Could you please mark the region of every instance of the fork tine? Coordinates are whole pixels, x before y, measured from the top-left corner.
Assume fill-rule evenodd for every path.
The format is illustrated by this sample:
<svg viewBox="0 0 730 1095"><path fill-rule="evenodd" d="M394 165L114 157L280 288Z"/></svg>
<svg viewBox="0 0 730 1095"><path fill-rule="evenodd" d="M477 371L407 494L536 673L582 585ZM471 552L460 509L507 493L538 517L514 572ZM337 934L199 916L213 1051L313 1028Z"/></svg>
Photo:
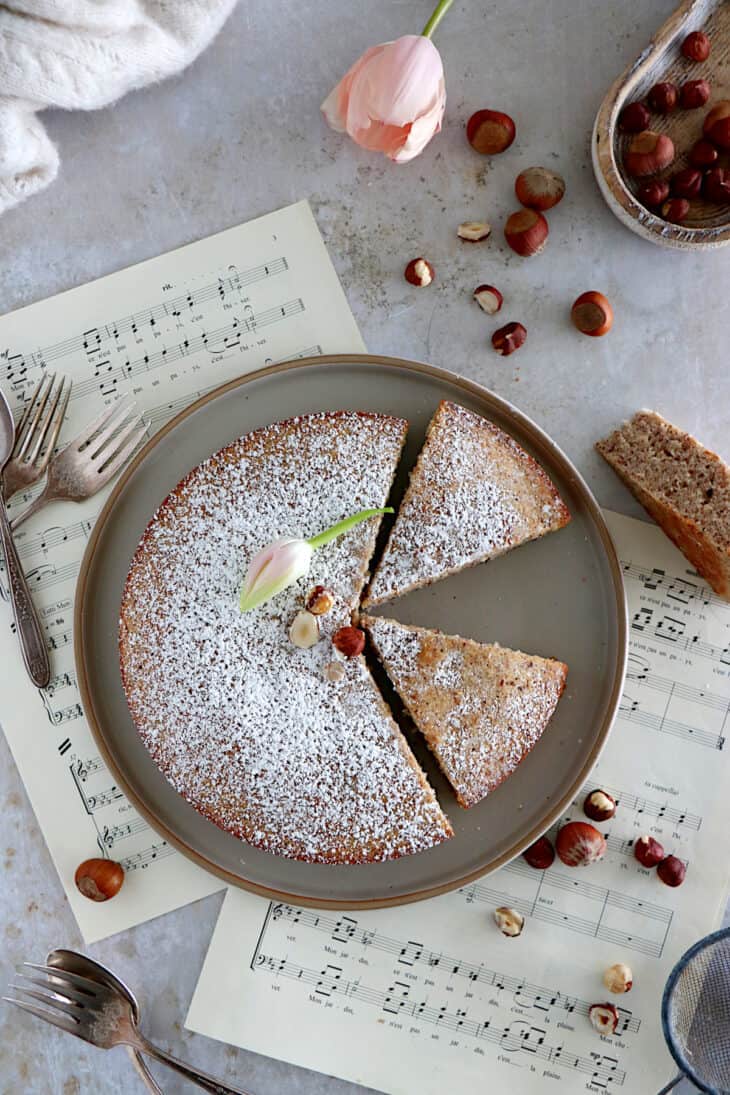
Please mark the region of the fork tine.
<svg viewBox="0 0 730 1095"><path fill-rule="evenodd" d="M82 991L88 996L95 997L103 990L103 986L93 980L61 968L39 964L24 962L22 966L42 972L59 980L68 982L71 986Z"/></svg>
<svg viewBox="0 0 730 1095"><path fill-rule="evenodd" d="M51 981L42 980L19 971L18 975L31 984L41 989L59 994L65 997L70 1001L74 1001L79 1004L87 1004L92 1000L89 995L69 986L67 982L63 982L60 978L55 978ZM31 992L24 986L19 986L25 991Z"/></svg>
<svg viewBox="0 0 730 1095"><path fill-rule="evenodd" d="M78 1034L78 1025L76 1021L60 1013L54 1013L41 1008L36 1005L19 1000L9 996L3 996L1 999L12 1004L21 1009L53 1025L70 1034Z"/></svg>
<svg viewBox="0 0 730 1095"><path fill-rule="evenodd" d="M126 441L129 436L144 423L139 414L132 419L120 424L115 433L110 430L94 443L93 453L90 445L89 450L90 458L95 462L102 463L112 457Z"/></svg>
<svg viewBox="0 0 730 1095"><path fill-rule="evenodd" d="M20 985L10 985L11 990L17 993L21 993L49 1007L49 1009L55 1009L72 1018L77 1022L77 1016L79 1012L79 1005L73 1002L62 999L60 995L54 994L50 988L48 992L42 992Z"/></svg>
<svg viewBox="0 0 730 1095"><path fill-rule="evenodd" d="M99 481L96 489L99 490L114 476L119 469L125 465L147 433L147 426L143 424L137 431L125 447L120 451L104 466L99 470Z"/></svg>
<svg viewBox="0 0 730 1095"><path fill-rule="evenodd" d="M46 386L42 397L39 401L34 414L27 428L23 442L17 454L17 459L23 459L27 450L33 439L40 420L41 420L47 403L54 386L56 378L55 372Z"/></svg>
<svg viewBox="0 0 730 1095"><path fill-rule="evenodd" d="M120 421L129 414L136 405L134 400L129 396L125 396L101 414L86 427L71 443L76 451L77 451L90 442L92 438L118 416L122 415Z"/></svg>
<svg viewBox="0 0 730 1095"><path fill-rule="evenodd" d="M57 413L56 419L48 438L45 452L38 467L39 471L41 475L45 472L49 462L54 453L56 442L63 424L72 388L72 381L68 380L63 399Z"/></svg>
<svg viewBox="0 0 730 1095"><path fill-rule="evenodd" d="M21 440L26 425L33 407L47 378L47 374L43 373L34 390L29 401L24 405L22 414L16 426L16 440L15 449L17 449Z"/></svg>
<svg viewBox="0 0 730 1095"><path fill-rule="evenodd" d="M67 387L66 377L62 377L50 407L43 418L36 442L32 449L28 454L27 458L30 463L35 463L51 426L55 421L60 402L65 394L65 400L61 416L61 422L68 398L70 383ZM51 449L53 441L50 445Z"/></svg>

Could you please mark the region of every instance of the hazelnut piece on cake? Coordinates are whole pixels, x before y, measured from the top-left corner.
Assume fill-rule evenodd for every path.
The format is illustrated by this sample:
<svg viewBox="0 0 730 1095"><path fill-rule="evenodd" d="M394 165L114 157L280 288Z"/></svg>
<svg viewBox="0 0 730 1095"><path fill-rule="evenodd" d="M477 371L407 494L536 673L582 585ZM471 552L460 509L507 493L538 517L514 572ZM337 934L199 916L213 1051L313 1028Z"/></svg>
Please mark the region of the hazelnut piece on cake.
<svg viewBox="0 0 730 1095"><path fill-rule="evenodd" d="M456 404L442 400L429 425L425 439L391 533L364 600L364 606L377 605L499 555L567 524L571 516L546 472L511 436L480 416Z"/></svg>
<svg viewBox="0 0 730 1095"><path fill-rule="evenodd" d="M700 444L694 437L670 423L654 411L641 410L608 437L596 444L596 448L668 536L718 595L730 601L730 468L720 457Z"/></svg>
<svg viewBox="0 0 730 1095"><path fill-rule="evenodd" d="M390 619L365 616L359 621L369 634L390 679L464 807L472 807L507 778L539 740L555 710L565 685L568 667L561 662L414 626L404 625Z"/></svg>

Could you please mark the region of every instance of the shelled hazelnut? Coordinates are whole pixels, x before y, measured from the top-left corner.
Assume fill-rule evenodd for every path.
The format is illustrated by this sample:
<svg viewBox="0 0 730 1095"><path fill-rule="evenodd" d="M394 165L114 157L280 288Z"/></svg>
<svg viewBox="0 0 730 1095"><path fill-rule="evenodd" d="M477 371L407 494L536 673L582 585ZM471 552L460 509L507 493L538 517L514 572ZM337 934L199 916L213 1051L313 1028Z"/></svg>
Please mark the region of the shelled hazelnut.
<svg viewBox="0 0 730 1095"><path fill-rule="evenodd" d="M648 835L644 835L638 839L633 849L635 857L641 865L647 868L652 868L657 866L661 862L664 857L664 847L654 838Z"/></svg>
<svg viewBox="0 0 730 1095"><path fill-rule="evenodd" d="M633 975L631 969L626 964L620 963L616 963L604 971L603 978L603 984L612 994L623 994L629 992L633 985Z"/></svg>
<svg viewBox="0 0 730 1095"><path fill-rule="evenodd" d="M527 336L527 330L520 322L511 322L494 332L491 339L494 350L502 356L508 356L517 350L525 343Z"/></svg>
<svg viewBox="0 0 730 1095"><path fill-rule="evenodd" d="M545 167L536 166L525 169L518 175L515 184L515 192L518 200L523 206L540 211L545 211L554 207L562 200L565 192L565 183L563 177Z"/></svg>
<svg viewBox="0 0 730 1095"><path fill-rule="evenodd" d="M711 84L705 79L700 79L685 82L680 89L680 104L683 109L695 109L704 106L709 100L711 93Z"/></svg>
<svg viewBox="0 0 730 1095"><path fill-rule="evenodd" d="M503 298L502 294L496 287L489 285L480 285L474 291L473 297L483 311L490 315L494 315L501 310L503 303Z"/></svg>
<svg viewBox="0 0 730 1095"><path fill-rule="evenodd" d="M702 62L708 59L711 51L711 42L708 36L704 32L698 31L693 31L686 36L682 44L681 51L684 57L695 62Z"/></svg>
<svg viewBox="0 0 730 1095"><path fill-rule="evenodd" d="M319 641L320 629L317 617L304 608L296 614L290 624L288 632L289 638L293 645L299 649L307 649L313 646Z"/></svg>
<svg viewBox="0 0 730 1095"><path fill-rule="evenodd" d="M525 921L523 916L517 910L507 907L500 907L494 910L494 919L497 926L503 935L510 937L517 937L522 933Z"/></svg>
<svg viewBox="0 0 730 1095"><path fill-rule="evenodd" d="M651 210L657 208L669 197L670 189L669 184L666 180L652 179L641 184L637 189L637 197L642 204Z"/></svg>
<svg viewBox="0 0 730 1095"><path fill-rule="evenodd" d="M584 802L583 807L584 812L589 819L600 822L604 822L613 818L616 812L617 806L616 800L607 792L601 789L595 789L589 793Z"/></svg>
<svg viewBox="0 0 730 1095"><path fill-rule="evenodd" d="M125 873L122 865L109 859L99 858L93 858L84 861L80 864L75 873L74 879L76 886L83 896L96 902L102 902L113 898L120 890L125 878Z"/></svg>
<svg viewBox="0 0 730 1095"><path fill-rule="evenodd" d="M431 284L435 277L435 271L433 266L424 257L419 257L410 261L405 268L404 275L405 279L411 284L418 287L425 287Z"/></svg>
<svg viewBox="0 0 730 1095"><path fill-rule="evenodd" d="M541 870L544 870L550 867L554 861L555 857L555 851L551 842L548 837L542 836L523 852L523 857L530 867Z"/></svg>
<svg viewBox="0 0 730 1095"><path fill-rule="evenodd" d="M675 197L684 198L691 200L699 197L702 189L703 179L703 174L698 168L690 167L681 170L673 175L670 181L670 188L671 192Z"/></svg>
<svg viewBox="0 0 730 1095"><path fill-rule="evenodd" d="M460 223L457 228L457 236L461 239L467 242L480 242L490 237L491 232L491 225L486 222L469 221Z"/></svg>
<svg viewBox="0 0 730 1095"><path fill-rule="evenodd" d="M469 118L466 128L467 138L472 147L478 152L485 155L499 154L509 148L515 139L516 129L513 119L508 115L499 111L484 109L476 112Z"/></svg>
<svg viewBox="0 0 730 1095"><path fill-rule="evenodd" d="M587 291L579 296L574 302L571 309L571 319L574 325L581 333L596 337L601 337L610 331L613 324L613 312L610 302L602 293L595 291Z"/></svg>
<svg viewBox="0 0 730 1095"><path fill-rule="evenodd" d="M603 835L594 826L584 822L569 822L560 829L556 841L556 847L557 855L564 864L570 867L586 866L602 859L606 850L606 841Z"/></svg>
<svg viewBox="0 0 730 1095"><path fill-rule="evenodd" d="M619 1017L617 1007L610 1003L592 1004L589 1009L589 1019L595 1030L604 1035L609 1035L615 1033L618 1025Z"/></svg>
<svg viewBox="0 0 730 1095"><path fill-rule="evenodd" d="M627 105L622 111L619 117L619 128L626 133L638 133L646 129L649 125L651 116L648 107L642 102L637 101Z"/></svg>
<svg viewBox="0 0 730 1095"><path fill-rule="evenodd" d="M668 114L675 110L678 102L679 95L678 90L675 84L669 81L662 81L652 86L649 91L647 97L649 106L655 113L664 114Z"/></svg>
<svg viewBox="0 0 730 1095"><path fill-rule="evenodd" d="M628 173L635 177L643 177L655 174L670 166L675 157L675 148L672 139L665 134L660 134L650 130L646 130L633 137L624 156L624 164Z"/></svg>
<svg viewBox="0 0 730 1095"><path fill-rule="evenodd" d="M305 604L306 610L316 616L327 614L332 608L334 604L334 594L323 585L316 585L310 592L307 597Z"/></svg>
<svg viewBox="0 0 730 1095"><path fill-rule="evenodd" d="M541 212L531 209L523 209L509 215L504 230L505 239L512 250L522 257L530 257L540 253L544 249L548 236L549 231L548 222Z"/></svg>

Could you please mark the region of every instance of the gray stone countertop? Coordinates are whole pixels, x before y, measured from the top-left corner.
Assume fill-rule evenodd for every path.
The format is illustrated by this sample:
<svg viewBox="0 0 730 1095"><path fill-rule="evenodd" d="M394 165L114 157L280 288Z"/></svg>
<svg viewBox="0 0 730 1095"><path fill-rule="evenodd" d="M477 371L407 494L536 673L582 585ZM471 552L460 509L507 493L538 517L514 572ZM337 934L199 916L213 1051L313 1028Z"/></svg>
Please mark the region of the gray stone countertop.
<svg viewBox="0 0 730 1095"><path fill-rule="evenodd" d="M640 406L656 408L728 456L728 252L683 254L654 247L625 230L604 205L593 178L588 147L593 117L608 86L674 8L671 0L552 0L529 4L515 0L457 0L436 38L447 68L448 103L445 129L415 162L399 168L325 129L317 108L329 88L368 45L422 29L430 0L357 3L249 0L238 7L216 42L185 74L94 114L50 112L45 119L62 155L62 172L54 186L0 219L0 314L298 200L308 197L370 351L427 360L475 379L518 405L544 427L578 465L603 505L638 515L639 509L592 449L593 442ZM186 1033L181 1027L222 898L217 895L89 948L139 990L148 1034L180 1056L260 1095L347 1095L361 1089ZM83 946L4 740L0 739L0 984L7 985L15 964L58 945ZM0 1009L0 1092L63 1095L128 1095L141 1087L122 1051L105 1054L4 1008ZM544 255L527 262L507 252L499 228L515 204L511 186L518 171L532 164L554 166L567 178L567 198L550 216L551 238ZM505 320L520 319L530 331L526 347L508 359L498 358L487 343L491 326L469 300L481 280L499 284L507 301ZM518 137L509 153L491 160L474 155L464 140L463 123L483 105L504 109L516 118ZM599 288L613 301L616 319L611 335L597 341L577 335L567 319L572 299L587 288ZM422 253L437 267L437 283L424 292L409 289L401 275L406 261ZM496 226L490 243L474 249L455 240L455 227L461 220L486 218ZM190 1090L169 1074L161 1077L166 1093Z"/></svg>

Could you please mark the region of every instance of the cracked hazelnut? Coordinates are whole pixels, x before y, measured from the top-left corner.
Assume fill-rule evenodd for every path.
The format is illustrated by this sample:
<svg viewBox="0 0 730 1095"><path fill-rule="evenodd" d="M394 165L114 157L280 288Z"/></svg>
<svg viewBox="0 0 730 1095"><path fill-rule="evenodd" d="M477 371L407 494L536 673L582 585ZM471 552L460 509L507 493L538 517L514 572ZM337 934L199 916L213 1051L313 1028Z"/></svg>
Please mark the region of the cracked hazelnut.
<svg viewBox="0 0 730 1095"><path fill-rule="evenodd" d="M703 135L719 148L730 151L730 100L721 100L708 113L703 124Z"/></svg>
<svg viewBox="0 0 730 1095"><path fill-rule="evenodd" d="M288 633L290 640L294 646L300 649L308 649L319 641L319 623L315 615L306 610L300 610L295 616L290 625Z"/></svg>
<svg viewBox="0 0 730 1095"><path fill-rule="evenodd" d="M102 902L113 898L119 891L124 881L125 875L123 867L118 863L108 859L100 858L92 858L81 863L77 869L74 878L76 886L82 895L93 901Z"/></svg>
<svg viewBox="0 0 730 1095"><path fill-rule="evenodd" d="M660 134L650 130L646 130L633 137L624 156L624 163L627 173L635 177L642 177L655 174L670 166L675 157L675 150L673 141L665 134Z"/></svg>
<svg viewBox="0 0 730 1095"><path fill-rule="evenodd" d="M622 111L619 118L619 128L626 133L637 133L646 130L650 122L650 111L644 103L640 102L634 102L627 105Z"/></svg>
<svg viewBox="0 0 730 1095"><path fill-rule="evenodd" d="M497 926L504 936L511 937L517 937L522 933L524 926L524 918L517 910L507 907L500 907L495 909L494 914L494 919Z"/></svg>
<svg viewBox="0 0 730 1095"><path fill-rule="evenodd" d="M676 108L678 100L678 91L676 85L668 81L664 81L656 84L649 90L647 98L649 106L654 112L661 114L667 114L672 112Z"/></svg>
<svg viewBox="0 0 730 1095"><path fill-rule="evenodd" d="M474 298L481 308L489 315L493 315L501 310L503 303L503 297L501 292L493 286L489 285L480 285L474 291Z"/></svg>
<svg viewBox="0 0 730 1095"><path fill-rule="evenodd" d="M643 205L650 209L658 208L669 196L669 183L665 180L652 179L640 185L637 189L637 198Z"/></svg>
<svg viewBox="0 0 730 1095"><path fill-rule="evenodd" d="M523 852L523 857L528 865L536 869L544 870L550 867L554 861L555 857L555 851L551 842L546 836L542 836Z"/></svg>
<svg viewBox="0 0 730 1095"><path fill-rule="evenodd" d="M610 1003L604 1003L591 1005L589 1009L589 1019L595 1030L604 1035L609 1035L615 1033L618 1025L619 1016L616 1006Z"/></svg>
<svg viewBox="0 0 730 1095"><path fill-rule="evenodd" d="M429 285L433 282L435 275L435 271L433 267L424 257L419 257L410 261L406 267L404 273L405 279L411 284L418 287L425 287Z"/></svg>
<svg viewBox="0 0 730 1095"><path fill-rule="evenodd" d="M481 110L474 113L468 120L466 130L468 141L477 152L487 155L493 155L503 152L511 145L515 138L516 132L515 124L511 117L502 112L490 110Z"/></svg>
<svg viewBox="0 0 730 1095"><path fill-rule="evenodd" d="M706 79L690 80L683 84L680 89L680 104L683 109L694 109L699 108L705 105L711 96L711 85Z"/></svg>
<svg viewBox="0 0 730 1095"><path fill-rule="evenodd" d="M711 42L708 36L704 32L698 31L693 31L686 36L682 44L681 51L684 57L695 62L702 62L708 59L711 51Z"/></svg>
<svg viewBox="0 0 730 1095"><path fill-rule="evenodd" d="M308 612L316 616L323 615L329 612L332 608L334 604L334 594L325 587L321 585L316 585L310 592L306 600L305 606Z"/></svg>
<svg viewBox="0 0 730 1095"><path fill-rule="evenodd" d="M510 215L507 220L504 230L505 239L512 250L522 257L530 257L541 252L546 244L549 231L548 222L541 212L531 209L523 209Z"/></svg>
<svg viewBox="0 0 730 1095"><path fill-rule="evenodd" d="M336 631L332 638L333 645L345 658L351 658L361 654L365 645L365 634L361 629L351 626L345 626Z"/></svg>
<svg viewBox="0 0 730 1095"><path fill-rule="evenodd" d="M712 143L704 139L700 139L695 143L690 152L688 158L691 165L696 167L705 168L711 167L716 164L719 157L719 151Z"/></svg>
<svg viewBox="0 0 730 1095"><path fill-rule="evenodd" d="M670 187L672 195L682 198L691 199L697 199L702 191L703 177L702 173L699 169L692 167L680 170L673 175L670 181Z"/></svg>
<svg viewBox="0 0 730 1095"><path fill-rule="evenodd" d="M479 242L488 238L491 233L491 225L486 222L475 222L473 221L460 223L457 229L457 234L460 239L469 242Z"/></svg>
<svg viewBox="0 0 730 1095"><path fill-rule="evenodd" d="M606 841L602 834L594 826L584 822L569 822L560 829L556 841L556 847L557 855L564 864L570 867L586 866L602 859L606 850Z"/></svg>
<svg viewBox="0 0 730 1095"><path fill-rule="evenodd" d="M517 177L515 184L515 192L518 200L523 206L541 211L545 211L557 205L563 198L565 191L565 183L563 178L558 174L544 167L538 167L525 168Z"/></svg>
<svg viewBox="0 0 730 1095"><path fill-rule="evenodd" d="M664 857L664 848L657 840L648 835L643 835L636 843L634 847L634 853L635 857L641 865L647 868L652 868L658 865Z"/></svg>
<svg viewBox="0 0 730 1095"><path fill-rule="evenodd" d="M707 200L723 204L730 203L730 168L715 167L706 172L703 183L703 195Z"/></svg>
<svg viewBox="0 0 730 1095"><path fill-rule="evenodd" d="M625 964L621 963L617 963L606 969L603 975L603 983L607 990L614 994L624 994L631 990L633 983L633 975L631 969Z"/></svg>
<svg viewBox="0 0 730 1095"><path fill-rule="evenodd" d="M580 295L574 302L571 309L571 318L574 325L581 333L596 337L601 337L610 331L613 323L613 312L609 301L602 293L595 291L589 291Z"/></svg>
<svg viewBox="0 0 730 1095"><path fill-rule="evenodd" d="M690 212L690 204L688 200L683 198L672 198L662 204L660 211L662 218L670 223L683 224Z"/></svg>
<svg viewBox="0 0 730 1095"><path fill-rule="evenodd" d="M592 821L604 822L613 818L616 812L617 804L615 799L607 792L597 789L590 792L586 798L583 806L584 812Z"/></svg>
<svg viewBox="0 0 730 1095"><path fill-rule="evenodd" d="M511 322L494 332L491 339L494 350L502 356L507 356L513 353L523 345L527 337L527 330L521 323L515 322Z"/></svg>
<svg viewBox="0 0 730 1095"><path fill-rule="evenodd" d="M686 873L686 868L683 862L677 857L673 855L669 855L658 864L657 873L662 882L666 885L674 888L682 885L685 879Z"/></svg>

